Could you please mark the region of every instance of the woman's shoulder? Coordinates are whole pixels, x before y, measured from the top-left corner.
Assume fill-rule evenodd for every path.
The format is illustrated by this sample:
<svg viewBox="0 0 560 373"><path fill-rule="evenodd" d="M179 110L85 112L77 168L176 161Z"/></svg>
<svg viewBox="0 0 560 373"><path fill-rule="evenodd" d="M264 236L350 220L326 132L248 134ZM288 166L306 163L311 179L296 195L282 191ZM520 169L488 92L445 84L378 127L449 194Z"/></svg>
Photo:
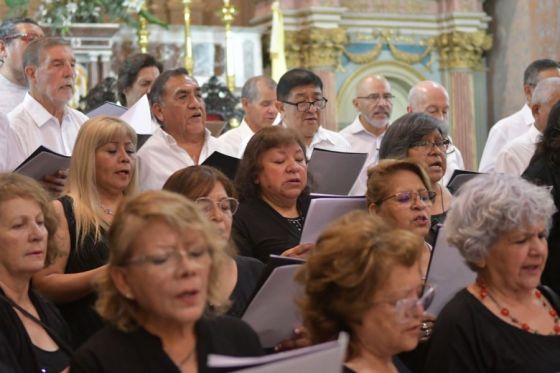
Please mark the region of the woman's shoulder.
<svg viewBox="0 0 560 373"><path fill-rule="evenodd" d="M237 318L225 315L216 316L210 315L204 315L197 323L197 334L198 342L207 353L216 353L237 356L257 356L262 355L263 351L257 335L248 324ZM243 340L243 344L238 342Z"/></svg>
<svg viewBox="0 0 560 373"><path fill-rule="evenodd" d="M257 276L261 274L265 266L263 262L255 258L241 255L237 255L235 259L238 269L239 273L243 272L244 273L248 272Z"/></svg>

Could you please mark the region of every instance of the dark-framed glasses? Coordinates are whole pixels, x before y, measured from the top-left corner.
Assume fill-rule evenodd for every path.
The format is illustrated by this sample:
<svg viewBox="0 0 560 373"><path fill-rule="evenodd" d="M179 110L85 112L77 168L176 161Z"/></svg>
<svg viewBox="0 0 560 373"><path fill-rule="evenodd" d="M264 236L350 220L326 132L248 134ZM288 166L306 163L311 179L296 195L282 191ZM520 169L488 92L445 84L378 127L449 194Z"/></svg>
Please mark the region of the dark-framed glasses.
<svg viewBox="0 0 560 373"><path fill-rule="evenodd" d="M410 204L414 201L420 201L426 204L431 204L434 200L436 196L436 192L425 190L415 192L413 191L405 191L393 194L381 200L379 204L390 199L394 199L400 204L406 205Z"/></svg>
<svg viewBox="0 0 560 373"><path fill-rule="evenodd" d="M207 197L200 197L194 201L205 214L210 214L213 210L215 206L221 213L231 215L235 214L238 208L239 204L238 200L232 197L224 198L218 201L215 201Z"/></svg>
<svg viewBox="0 0 560 373"><path fill-rule="evenodd" d="M317 100L309 102L310 101L304 101L296 103L280 100L282 102L296 107L298 112L306 112L310 110L312 106L317 110L321 110L325 108L328 101L326 98L322 98Z"/></svg>
<svg viewBox="0 0 560 373"><path fill-rule="evenodd" d="M36 33L30 32L21 32L23 33L18 33L5 36L3 39L5 41L13 40L19 38L23 41L27 43L31 42L32 41L43 37L43 36Z"/></svg>
<svg viewBox="0 0 560 373"><path fill-rule="evenodd" d="M445 153L447 153L447 149L448 150L451 143L452 142L448 139L443 139L445 140L437 141L433 142L426 140L419 141L412 144L411 143L411 148L417 147L418 148L422 148L427 151L431 151L434 147L436 147L441 151Z"/></svg>
<svg viewBox="0 0 560 373"><path fill-rule="evenodd" d="M355 98L365 100L373 104L377 104L381 99L385 100L387 102L392 103L392 101L395 97L393 94L389 93L386 93L382 94L371 94L367 96L358 96Z"/></svg>
<svg viewBox="0 0 560 373"><path fill-rule="evenodd" d="M125 262L125 265L142 265L146 264L164 270L172 270L178 267L184 258L185 259L192 263L199 263L209 255L210 249L204 245L200 247L193 248L186 250L171 250L155 254L132 257Z"/></svg>

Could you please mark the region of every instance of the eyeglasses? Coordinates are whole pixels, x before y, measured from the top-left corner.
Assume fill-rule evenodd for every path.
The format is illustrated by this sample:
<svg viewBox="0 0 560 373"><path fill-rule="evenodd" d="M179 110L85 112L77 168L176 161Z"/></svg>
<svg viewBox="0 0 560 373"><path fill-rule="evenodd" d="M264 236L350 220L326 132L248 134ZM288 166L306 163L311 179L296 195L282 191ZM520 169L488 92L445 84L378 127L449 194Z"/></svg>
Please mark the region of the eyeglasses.
<svg viewBox="0 0 560 373"><path fill-rule="evenodd" d="M434 147L436 147L441 151L445 153L446 153L451 143L449 139L446 139L441 141L431 142L426 140L420 141L414 143L409 147L413 148L416 147L423 148L427 151L431 151Z"/></svg>
<svg viewBox="0 0 560 373"><path fill-rule="evenodd" d="M390 93L386 93L381 95L379 94L371 94L367 96L357 96L356 98L370 101L372 104L376 104L382 99L386 101L387 102L391 103L393 98L395 98L395 96Z"/></svg>
<svg viewBox="0 0 560 373"><path fill-rule="evenodd" d="M239 203L237 199L229 197L228 198L224 198L216 202L211 199L207 197L201 197L195 200L195 202L202 210L206 214L210 214L213 210L214 206L217 207L220 212L224 214L231 215L235 214L239 205Z"/></svg>
<svg viewBox="0 0 560 373"><path fill-rule="evenodd" d="M396 193L381 200L378 204L393 198L399 203L405 205L411 204L413 201L420 201L425 204L432 203L436 196L436 192L425 190L420 191L416 192L411 191L407 191Z"/></svg>
<svg viewBox="0 0 560 373"><path fill-rule="evenodd" d="M420 315L431 305L435 295L435 287L431 285L427 284L423 288L423 294L420 295L422 288L420 288L418 296L416 296L399 299L395 301L387 301L373 302L372 305L379 304L388 304L394 307L396 318L399 322L405 322L411 319L417 318ZM421 305L422 311L418 311Z"/></svg>
<svg viewBox="0 0 560 373"><path fill-rule="evenodd" d="M199 247L197 248L192 248L188 250L172 250L162 253L133 257L125 262L126 265L137 265L148 264L153 266L162 270L172 270L177 268L182 259L185 258L190 262L199 264L203 260L209 255L209 247Z"/></svg>
<svg viewBox="0 0 560 373"><path fill-rule="evenodd" d="M325 108L328 101L326 98L321 98L321 99L310 102L306 101L295 103L287 101L280 100L280 102L282 102L286 104L292 105L297 107L297 111L302 112L306 112L310 110L312 106L317 110L321 110Z"/></svg>
<svg viewBox="0 0 560 373"><path fill-rule="evenodd" d="M44 37L40 35L32 32L26 32L24 33L18 33L10 35L8 35L2 39L5 41L7 41L19 38L23 41L27 43L31 42L32 41Z"/></svg>

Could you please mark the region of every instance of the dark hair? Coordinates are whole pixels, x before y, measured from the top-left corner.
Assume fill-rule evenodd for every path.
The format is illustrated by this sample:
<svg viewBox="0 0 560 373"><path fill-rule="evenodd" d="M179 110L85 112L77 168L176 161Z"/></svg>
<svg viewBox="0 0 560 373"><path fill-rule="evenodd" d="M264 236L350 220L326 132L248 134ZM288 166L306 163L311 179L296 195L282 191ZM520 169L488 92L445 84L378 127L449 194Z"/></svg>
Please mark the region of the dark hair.
<svg viewBox="0 0 560 373"><path fill-rule="evenodd" d="M407 158L408 151L414 143L421 141L423 137L429 135L437 130L444 138L447 137L446 125L442 121L427 114L418 112L416 113L407 113L399 118L390 125L386 131L381 143L379 151L379 159L402 159Z"/></svg>
<svg viewBox="0 0 560 373"><path fill-rule="evenodd" d="M204 166L192 166L181 169L172 174L167 180L163 186L162 190L167 190L179 193L191 200L195 200L200 197L207 196L211 191L216 183L221 183L229 197L235 197L235 190L233 184L227 176L215 168L202 165Z"/></svg>
<svg viewBox="0 0 560 373"><path fill-rule="evenodd" d="M42 38L36 39L30 42L23 55L23 69L29 66L38 66L42 63L44 59L43 52L53 47L60 46L65 46L71 48L70 42L61 38L57 37L46 37Z"/></svg>
<svg viewBox="0 0 560 373"><path fill-rule="evenodd" d="M287 71L281 78L278 83L276 90L278 100L287 100L292 89L296 87L308 85L312 85L319 88L323 92L323 84L319 76L311 71L304 69L298 68Z"/></svg>
<svg viewBox="0 0 560 373"><path fill-rule="evenodd" d="M152 106L157 103L161 103L161 99L165 93L165 86L168 80L173 77L180 76L189 76L188 72L184 67L180 67L175 69L167 70L162 73L157 77L152 86L148 95L150 106ZM157 118L155 119L159 122Z"/></svg>
<svg viewBox="0 0 560 373"><path fill-rule="evenodd" d="M560 101L558 101L552 108L549 115L546 127L543 133L541 141L537 145L535 152L531 160L531 163L541 158L545 158L553 163L560 164Z"/></svg>
<svg viewBox="0 0 560 373"><path fill-rule="evenodd" d="M556 61L549 59L541 59L533 61L525 70L524 73L524 79L523 81L524 85L529 85L534 86L538 83L537 79L540 72L544 70L560 68L560 64Z"/></svg>
<svg viewBox="0 0 560 373"><path fill-rule="evenodd" d="M127 105L126 98L124 91L128 88L132 87L137 78L139 71L146 67L156 67L159 71L161 73L163 69L163 65L157 61L155 57L149 54L143 53L137 53L128 57L121 66L118 71L118 75L117 86L119 102L125 106Z"/></svg>
<svg viewBox="0 0 560 373"><path fill-rule="evenodd" d="M8 45L12 40L3 40L8 36L12 35L15 31L18 24L33 24L39 27L41 26L34 20L30 18L26 17L13 17L4 19L0 25L0 39L5 41Z"/></svg>
<svg viewBox="0 0 560 373"><path fill-rule="evenodd" d="M289 144L296 144L300 146L305 155L306 149L305 144L298 132L292 129L279 126L273 126L262 129L255 134L248 143L238 168L235 179L235 186L239 194L239 200L242 201L252 198L256 198L260 197L261 193L259 185L254 182L262 169L262 158L265 152L273 148ZM309 187L307 186L299 197L301 198L309 194Z"/></svg>
<svg viewBox="0 0 560 373"><path fill-rule="evenodd" d="M242 88L241 95L242 98L247 98L249 102L254 102L258 100L260 95L258 89L258 84L262 82L262 84L271 89L275 90L277 86L276 82L272 79L266 76L260 75L262 76L256 76L251 78L247 80Z"/></svg>

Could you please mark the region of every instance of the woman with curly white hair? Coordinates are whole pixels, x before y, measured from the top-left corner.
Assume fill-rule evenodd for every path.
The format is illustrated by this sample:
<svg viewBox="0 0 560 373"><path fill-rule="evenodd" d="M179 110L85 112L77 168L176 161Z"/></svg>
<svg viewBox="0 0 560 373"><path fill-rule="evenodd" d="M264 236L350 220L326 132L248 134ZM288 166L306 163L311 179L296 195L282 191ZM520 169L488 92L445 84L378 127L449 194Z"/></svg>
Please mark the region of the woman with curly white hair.
<svg viewBox="0 0 560 373"><path fill-rule="evenodd" d="M560 321L557 314L558 310L553 294L539 290L540 278L548 255L547 238L551 217L555 209L549 190L534 185L518 177L500 174L478 176L463 187L458 198L454 201L445 223L449 242L458 248L468 265L477 272L477 279L465 289L459 292L443 309L435 326L424 370L426 372L550 372L560 370Z"/></svg>

